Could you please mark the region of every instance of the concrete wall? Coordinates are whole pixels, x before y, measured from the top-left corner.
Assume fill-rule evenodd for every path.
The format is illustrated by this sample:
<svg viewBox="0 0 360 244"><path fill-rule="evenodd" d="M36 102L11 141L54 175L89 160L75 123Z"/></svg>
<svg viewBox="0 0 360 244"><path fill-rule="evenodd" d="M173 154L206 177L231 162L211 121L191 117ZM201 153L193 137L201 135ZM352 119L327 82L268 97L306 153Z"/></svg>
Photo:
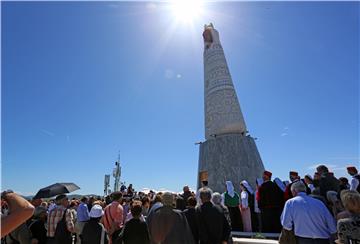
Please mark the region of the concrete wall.
<svg viewBox="0 0 360 244"><path fill-rule="evenodd" d="M235 188L238 193L240 189L239 187L240 181L247 180L254 188L256 178L261 177L264 170L264 167L254 140L252 137L244 136L240 134L225 134L206 141L200 145L199 162L199 168L198 172L207 171L208 173L208 177L209 187L213 190L221 193L225 191L225 181L230 179L233 183ZM198 186L200 186L199 173L198 175Z"/></svg>

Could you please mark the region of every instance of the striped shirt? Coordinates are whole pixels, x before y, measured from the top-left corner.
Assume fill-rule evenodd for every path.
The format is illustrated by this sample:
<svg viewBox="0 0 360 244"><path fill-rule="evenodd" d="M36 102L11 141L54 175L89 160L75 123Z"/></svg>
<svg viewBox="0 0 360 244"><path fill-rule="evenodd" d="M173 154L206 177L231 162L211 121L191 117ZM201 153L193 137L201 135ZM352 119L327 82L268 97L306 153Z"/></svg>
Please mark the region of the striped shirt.
<svg viewBox="0 0 360 244"><path fill-rule="evenodd" d="M118 202L117 201L113 201L112 203L107 206L104 210L104 215L102 219L104 226L108 233L110 233L114 231L114 226L115 228L115 230L123 227L123 209L122 205Z"/></svg>
<svg viewBox="0 0 360 244"><path fill-rule="evenodd" d="M48 216L47 223L47 236L50 237L54 237L57 224L60 222L63 217L64 212L66 209L66 213L65 217L68 231L73 232L74 230L74 218L69 209L64 208L66 207L60 206L56 206L55 208L51 210Z"/></svg>

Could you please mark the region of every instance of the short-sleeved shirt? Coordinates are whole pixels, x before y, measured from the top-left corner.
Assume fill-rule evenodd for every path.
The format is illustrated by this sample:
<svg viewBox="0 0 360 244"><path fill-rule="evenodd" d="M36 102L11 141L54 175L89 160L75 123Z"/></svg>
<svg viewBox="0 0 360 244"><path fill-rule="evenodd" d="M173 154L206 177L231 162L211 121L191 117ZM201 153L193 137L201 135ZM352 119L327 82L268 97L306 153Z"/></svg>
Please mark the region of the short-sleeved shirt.
<svg viewBox="0 0 360 244"><path fill-rule="evenodd" d="M355 175L354 177L353 175L350 185L350 190L354 190L357 191L359 187L359 177L360 179L359 175Z"/></svg>
<svg viewBox="0 0 360 244"><path fill-rule="evenodd" d="M68 231L72 231L74 228L74 223L75 221L73 215L70 210L71 209L66 209L65 207L61 206L56 206L55 208L51 210L48 216L47 223L47 236L50 237L54 237L57 224L60 222L63 217L64 211L66 210L65 218Z"/></svg>
<svg viewBox="0 0 360 244"><path fill-rule="evenodd" d="M114 223L118 228L122 228L123 226L123 209L122 205L118 202L116 201L114 201L106 207L104 211L103 222L105 229L109 232Z"/></svg>
<svg viewBox="0 0 360 244"><path fill-rule="evenodd" d="M334 218L330 213L326 207L321 201L306 195L305 193L301 192L295 197L287 201L281 216L281 223L284 229L289 230L295 229L294 230L295 235L299 237L310 238L317 239L315 238L328 239L333 234L337 232L336 226L336 222Z"/></svg>
<svg viewBox="0 0 360 244"><path fill-rule="evenodd" d="M82 202L78 207L77 210L77 221L80 222L85 222L89 220L90 219L89 214L88 208L86 204Z"/></svg>

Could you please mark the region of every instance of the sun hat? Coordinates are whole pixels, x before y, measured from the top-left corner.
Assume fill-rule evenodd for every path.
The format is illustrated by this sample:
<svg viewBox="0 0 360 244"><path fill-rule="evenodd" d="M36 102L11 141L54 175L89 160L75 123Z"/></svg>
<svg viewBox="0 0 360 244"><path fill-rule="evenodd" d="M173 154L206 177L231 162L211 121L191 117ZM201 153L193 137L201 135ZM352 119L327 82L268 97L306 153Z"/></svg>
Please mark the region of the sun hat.
<svg viewBox="0 0 360 244"><path fill-rule="evenodd" d="M97 204L95 204L91 209L90 213L89 214L91 218L99 218L103 216L104 212L101 206Z"/></svg>

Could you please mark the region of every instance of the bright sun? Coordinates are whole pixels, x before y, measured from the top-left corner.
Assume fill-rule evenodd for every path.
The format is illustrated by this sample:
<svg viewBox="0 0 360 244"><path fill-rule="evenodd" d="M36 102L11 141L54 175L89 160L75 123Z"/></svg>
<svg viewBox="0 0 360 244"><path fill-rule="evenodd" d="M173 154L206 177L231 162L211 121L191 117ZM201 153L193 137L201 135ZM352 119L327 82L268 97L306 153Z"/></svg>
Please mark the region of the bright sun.
<svg viewBox="0 0 360 244"><path fill-rule="evenodd" d="M203 8L201 0L175 0L171 2L171 7L174 14L177 20L179 20L183 22L191 23L195 19L201 15L202 13Z"/></svg>

